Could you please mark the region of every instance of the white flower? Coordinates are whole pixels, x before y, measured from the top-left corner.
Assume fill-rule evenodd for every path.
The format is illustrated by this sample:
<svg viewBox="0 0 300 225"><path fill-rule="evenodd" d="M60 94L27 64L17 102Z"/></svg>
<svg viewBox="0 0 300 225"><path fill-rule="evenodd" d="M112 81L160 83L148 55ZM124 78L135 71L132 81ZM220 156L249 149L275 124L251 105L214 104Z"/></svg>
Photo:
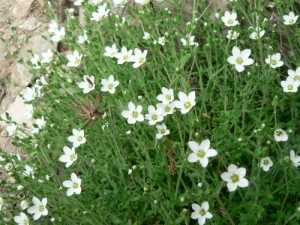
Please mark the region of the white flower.
<svg viewBox="0 0 300 225"><path fill-rule="evenodd" d="M129 62L132 54L133 52L133 50L131 50L127 51L127 49L124 45L121 49L121 52L120 53L116 53L115 55L115 59L116 58L118 59L117 63L119 64L123 64L125 62Z"/></svg>
<svg viewBox="0 0 300 225"><path fill-rule="evenodd" d="M285 26L286 25L290 25L295 24L298 18L298 14L296 17L294 13L295 12L290 12L289 15L284 15L283 17Z"/></svg>
<svg viewBox="0 0 300 225"><path fill-rule="evenodd" d="M0 198L0 210L1 210L4 204L3 198L1 196Z"/></svg>
<svg viewBox="0 0 300 225"><path fill-rule="evenodd" d="M27 87L26 89L26 93L22 96L25 101L30 101L34 100L37 96L36 91L35 93L35 88L33 88Z"/></svg>
<svg viewBox="0 0 300 225"><path fill-rule="evenodd" d="M161 101L163 105L164 104L165 105L172 102L174 100L174 96L173 89L168 89L164 87L162 87L162 94L160 94L157 96L157 100Z"/></svg>
<svg viewBox="0 0 300 225"><path fill-rule="evenodd" d="M186 36L186 40L185 38L181 38L180 40L184 46L188 45L193 46L191 45L195 45L195 44L194 40L195 36L190 36L189 34L187 35Z"/></svg>
<svg viewBox="0 0 300 225"><path fill-rule="evenodd" d="M24 187L22 185L18 185L17 188L17 190L22 190ZM21 203L22 205L22 202Z"/></svg>
<svg viewBox="0 0 300 225"><path fill-rule="evenodd" d="M34 221L35 220L39 219L41 215L46 216L48 213L48 211L46 207L47 203L47 198L43 198L41 202L37 197L33 197L32 201L34 205L28 208L27 212L31 214L34 214L33 219L34 217Z"/></svg>
<svg viewBox="0 0 300 225"><path fill-rule="evenodd" d="M24 176L30 176L30 174L33 180L34 178L34 171L33 167L31 167L27 165L25 165L25 169L26 169L23 173Z"/></svg>
<svg viewBox="0 0 300 225"><path fill-rule="evenodd" d="M50 33L54 33L58 28L58 23L56 21L52 20L51 19L51 23L49 25L48 32Z"/></svg>
<svg viewBox="0 0 300 225"><path fill-rule="evenodd" d="M273 165L273 163L271 159L269 158L271 157L264 157L266 158L262 158L260 163L260 167L264 169L263 170L266 172L269 171L270 167L274 166Z"/></svg>
<svg viewBox="0 0 300 225"><path fill-rule="evenodd" d="M7 163L4 167L7 172L11 171L13 168L14 168L12 163Z"/></svg>
<svg viewBox="0 0 300 225"><path fill-rule="evenodd" d="M145 115L145 117L148 121L150 126L151 125L155 125L158 122L162 121L164 117L160 114L162 113L162 109L161 108L155 109L155 107L151 105L148 106L148 111L149 113Z"/></svg>
<svg viewBox="0 0 300 225"><path fill-rule="evenodd" d="M12 136L16 134L17 130L17 126L15 124L11 124L11 126L8 126L6 129L7 133L8 131L8 136Z"/></svg>
<svg viewBox="0 0 300 225"><path fill-rule="evenodd" d="M44 63L50 63L53 58L53 53L50 48L49 50L48 48L47 52L43 52L42 55L43 58L41 62Z"/></svg>
<svg viewBox="0 0 300 225"><path fill-rule="evenodd" d="M84 0L76 0L73 4L77 6L81 6L81 5Z"/></svg>
<svg viewBox="0 0 300 225"><path fill-rule="evenodd" d="M107 56L111 58L114 58L116 54L118 51L118 49L117 49L115 44L113 44L112 47L107 46L105 47L106 53L105 51L104 56Z"/></svg>
<svg viewBox="0 0 300 225"><path fill-rule="evenodd" d="M64 186L70 189L68 189L66 194L68 195L66 196L70 196L74 194L74 193L79 194L81 193L81 179L77 177L78 176L74 173L72 173L71 176L71 180L67 180L63 182L63 186Z"/></svg>
<svg viewBox="0 0 300 225"><path fill-rule="evenodd" d="M22 210L24 210L28 208L29 206L29 201L27 200L23 200L22 202L21 200L20 206Z"/></svg>
<svg viewBox="0 0 300 225"><path fill-rule="evenodd" d="M230 13L229 11L226 11L223 17L221 17L222 20L226 26L230 27L235 26L239 23L236 19L237 19L237 13L235 12Z"/></svg>
<svg viewBox="0 0 300 225"><path fill-rule="evenodd" d="M101 20L105 17L107 17L110 10L111 9L106 9L107 5L107 3L102 4L104 5L99 5L98 8L97 12L93 12L92 15L91 21L92 20L97 21Z"/></svg>
<svg viewBox="0 0 300 225"><path fill-rule="evenodd" d="M281 129L277 129L276 131L275 129L274 136L274 137L277 142L282 141L286 141L288 140L288 136L286 132L285 131Z"/></svg>
<svg viewBox="0 0 300 225"><path fill-rule="evenodd" d="M209 207L209 205L207 201L206 201L202 203L200 207L198 204L192 204L192 207L194 211L191 215L191 218L194 219L198 219L198 224L200 225L204 225L206 220L206 219L210 219L214 216L209 212L208 213Z"/></svg>
<svg viewBox="0 0 300 225"><path fill-rule="evenodd" d="M174 107L175 109L174 102L171 103L167 103L167 104L160 103L156 104L157 109L158 108L161 108L162 110L162 114L161 114L163 117L167 115L175 113L174 112Z"/></svg>
<svg viewBox="0 0 300 225"><path fill-rule="evenodd" d="M84 75L83 79L84 81L79 83L78 86L83 89L83 93L85 94L90 92L91 91L95 89L95 81L94 76L90 76Z"/></svg>
<svg viewBox="0 0 300 225"><path fill-rule="evenodd" d="M144 5L148 4L150 1L151 0L135 0L135 2L139 4Z"/></svg>
<svg viewBox="0 0 300 225"><path fill-rule="evenodd" d="M96 5L100 5L98 4L102 3L103 0L92 0L92 3Z"/></svg>
<svg viewBox="0 0 300 225"><path fill-rule="evenodd" d="M68 139L68 141L73 142L73 147L75 147L75 148L86 142L86 138L84 136L84 130L79 130L81 131L74 129L72 129L73 136L69 136Z"/></svg>
<svg viewBox="0 0 300 225"><path fill-rule="evenodd" d="M228 172L225 172L221 174L221 178L226 182L228 182L227 185L229 192L235 191L237 188L237 186L242 187L246 187L249 185L249 181L245 178L244 177L246 174L246 169L242 167L240 168L232 164L230 164L228 168Z"/></svg>
<svg viewBox="0 0 300 225"><path fill-rule="evenodd" d="M76 162L77 158L77 154L75 152L75 147L70 148L66 146L65 147L64 145L63 150L65 154L61 156L60 155L59 161L60 161L64 163L66 163L66 168L72 165L75 160Z"/></svg>
<svg viewBox="0 0 300 225"><path fill-rule="evenodd" d="M200 143L200 145L194 141L189 141L188 144L191 149L194 152L189 155L187 160L192 163L198 161L199 161L202 167L207 167L209 161L208 160L209 157L212 157L217 155L218 154L216 150L214 149L210 149L210 141L208 138Z"/></svg>
<svg viewBox="0 0 300 225"><path fill-rule="evenodd" d="M122 111L122 116L127 119L128 124L135 124L137 120L138 121L140 122L143 121L144 121L144 116L141 114L142 108L141 104L140 106L139 104L136 108L135 105L131 102L128 103L128 109L130 110L126 110Z"/></svg>
<svg viewBox="0 0 300 225"><path fill-rule="evenodd" d="M143 39L147 40L150 39L150 34L148 32L144 32L144 34Z"/></svg>
<svg viewBox="0 0 300 225"><path fill-rule="evenodd" d="M157 134L156 135L156 139L160 139L164 136L170 134L170 129L169 131L164 123L160 125L156 125L156 127L158 130Z"/></svg>
<svg viewBox="0 0 300 225"><path fill-rule="evenodd" d="M288 71L289 76L287 76L293 78L295 82L299 83L300 86L300 67L299 67L295 70L297 71L289 70Z"/></svg>
<svg viewBox="0 0 300 225"><path fill-rule="evenodd" d="M86 33L88 32L85 30L83 32L83 36L78 36L78 43L81 44L82 44L86 41L89 43L88 37Z"/></svg>
<svg viewBox="0 0 300 225"><path fill-rule="evenodd" d="M44 76L41 76L39 80L38 78L36 81L36 84L41 85L39 84L44 85L48 84L45 79Z"/></svg>
<svg viewBox="0 0 300 225"><path fill-rule="evenodd" d="M300 156L296 155L295 154L294 150L291 150L290 153L290 159L293 165L293 166L297 167L300 166Z"/></svg>
<svg viewBox="0 0 300 225"><path fill-rule="evenodd" d="M132 171L132 169L128 169L128 175L132 174L133 169Z"/></svg>
<svg viewBox="0 0 300 225"><path fill-rule="evenodd" d="M292 77L287 77L286 81L281 81L281 86L283 87L283 91L286 92L297 92L298 88L300 84L300 82L299 81L295 81Z"/></svg>
<svg viewBox="0 0 300 225"><path fill-rule="evenodd" d="M32 130L31 133L38 133L40 129L41 129L46 125L46 121L44 120L44 116L40 117L42 118L36 120L36 123L37 127L32 126Z"/></svg>
<svg viewBox="0 0 300 225"><path fill-rule="evenodd" d="M124 7L127 2L127 0L113 0L115 6L120 7Z"/></svg>
<svg viewBox="0 0 300 225"><path fill-rule="evenodd" d="M166 41L164 36L161 37L160 36L157 42L159 44L163 46L163 44L164 46Z"/></svg>
<svg viewBox="0 0 300 225"><path fill-rule="evenodd" d="M178 95L179 101L177 100L173 103L175 107L181 109L181 113L184 114L185 114L190 111L191 108L196 104L195 99L195 91L190 92L188 95L188 96L184 93L180 91Z"/></svg>
<svg viewBox="0 0 300 225"><path fill-rule="evenodd" d="M65 29L63 26L59 31L58 27L55 31L54 29L54 34L51 38L52 41L57 42L58 42L64 39L65 35Z"/></svg>
<svg viewBox="0 0 300 225"><path fill-rule="evenodd" d="M283 61L280 61L281 57L281 54L279 53L275 53L277 54L273 54L272 56L270 55L269 54L267 59L265 59L265 63L269 64L272 68L275 68L280 67L284 64Z"/></svg>
<svg viewBox="0 0 300 225"><path fill-rule="evenodd" d="M250 34L250 38L254 40L256 40L260 38L265 34L265 30L263 30L259 27L256 27L254 31ZM249 27L249 29L254 29L253 27Z"/></svg>
<svg viewBox="0 0 300 225"><path fill-rule="evenodd" d="M133 66L134 68L138 68L140 66L144 63L145 63L146 59L146 56L148 51L146 50L143 51L145 52L141 52L141 50L136 48L134 50L134 55L132 55L130 61L134 62Z"/></svg>
<svg viewBox="0 0 300 225"><path fill-rule="evenodd" d="M83 55L78 53L78 52L79 51L75 50L74 49L73 54L70 54L66 55L67 58L69 62L68 61L67 66L72 67L78 67L80 65L81 61Z"/></svg>
<svg viewBox="0 0 300 225"><path fill-rule="evenodd" d="M228 29L228 33L226 37L228 39L235 40L239 35L239 33L235 31L229 30Z"/></svg>
<svg viewBox="0 0 300 225"><path fill-rule="evenodd" d="M40 58L39 55L35 54L34 55L34 56L31 60L32 65L33 63L33 68L36 69L40 69L41 67L42 66L38 65L38 62L40 62Z"/></svg>
<svg viewBox="0 0 300 225"><path fill-rule="evenodd" d="M246 66L250 65L254 63L253 59L249 58L250 54L251 54L251 50L250 49L246 49L242 51L240 51L240 49L238 47L234 46L232 50L232 56L228 57L227 61L231 64L234 65L237 71L240 72L244 71L244 66Z"/></svg>
<svg viewBox="0 0 300 225"><path fill-rule="evenodd" d="M101 91L103 92L107 92L107 91L112 94L116 93L115 92L115 88L119 85L119 81L114 81L114 77L115 76L111 75L107 78L109 79L101 79L101 83L103 86L101 87Z"/></svg>
<svg viewBox="0 0 300 225"><path fill-rule="evenodd" d="M22 211L19 216L15 216L14 219L15 223L17 223L19 225L29 225L29 220L27 216Z"/></svg>

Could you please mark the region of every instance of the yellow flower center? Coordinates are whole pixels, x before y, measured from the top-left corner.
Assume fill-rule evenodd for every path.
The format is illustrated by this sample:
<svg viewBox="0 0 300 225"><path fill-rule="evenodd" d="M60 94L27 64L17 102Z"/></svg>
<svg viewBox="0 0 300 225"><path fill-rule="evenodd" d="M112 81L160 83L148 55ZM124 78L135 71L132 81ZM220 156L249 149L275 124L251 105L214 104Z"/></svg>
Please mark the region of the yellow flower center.
<svg viewBox="0 0 300 225"><path fill-rule="evenodd" d="M76 158L76 154L72 154L70 157L70 158L73 162Z"/></svg>
<svg viewBox="0 0 300 225"><path fill-rule="evenodd" d="M232 182L235 183L239 181L239 176L237 174L233 174L230 178L231 178Z"/></svg>
<svg viewBox="0 0 300 225"><path fill-rule="evenodd" d="M166 108L165 106L165 111L168 112L172 111L171 110L171 109L168 105Z"/></svg>
<svg viewBox="0 0 300 225"><path fill-rule="evenodd" d="M135 118L137 118L139 115L139 113L135 111L132 113L132 117Z"/></svg>
<svg viewBox="0 0 300 225"><path fill-rule="evenodd" d="M109 84L108 86L108 90L109 88L110 90L114 88L114 85L113 84Z"/></svg>
<svg viewBox="0 0 300 225"><path fill-rule="evenodd" d="M170 101L172 96L169 94L164 97L169 101Z"/></svg>
<svg viewBox="0 0 300 225"><path fill-rule="evenodd" d="M161 129L160 132L162 134L163 134L167 131L165 129Z"/></svg>
<svg viewBox="0 0 300 225"><path fill-rule="evenodd" d="M233 20L231 19L229 19L228 22L229 25L233 24Z"/></svg>
<svg viewBox="0 0 300 225"><path fill-rule="evenodd" d="M89 84L89 88L93 88L95 86L93 84Z"/></svg>
<svg viewBox="0 0 300 225"><path fill-rule="evenodd" d="M155 113L153 116L152 114L152 120L154 120L154 121L158 119L158 117Z"/></svg>
<svg viewBox="0 0 300 225"><path fill-rule="evenodd" d="M280 130L276 131L276 133L277 136L282 136L283 134L284 133Z"/></svg>
<svg viewBox="0 0 300 225"><path fill-rule="evenodd" d="M274 67L277 63L277 60L271 60L271 63Z"/></svg>
<svg viewBox="0 0 300 225"><path fill-rule="evenodd" d="M269 163L269 161L268 160L264 160L263 163L264 165L268 165Z"/></svg>
<svg viewBox="0 0 300 225"><path fill-rule="evenodd" d="M197 155L199 158L203 158L205 156L205 152L203 150L199 150L197 153Z"/></svg>
<svg viewBox="0 0 300 225"><path fill-rule="evenodd" d="M291 84L287 86L288 90L293 90L293 85Z"/></svg>
<svg viewBox="0 0 300 225"><path fill-rule="evenodd" d="M25 225L29 225L29 223L28 219L24 219L23 224Z"/></svg>
<svg viewBox="0 0 300 225"><path fill-rule="evenodd" d="M39 207L39 211L42 212L43 212L45 208L44 205L40 205Z"/></svg>
<svg viewBox="0 0 300 225"><path fill-rule="evenodd" d="M204 209L201 209L199 212L199 213L201 216L205 216L206 212Z"/></svg>
<svg viewBox="0 0 300 225"><path fill-rule="evenodd" d="M81 59L76 59L75 63L76 65L80 65L81 61Z"/></svg>
<svg viewBox="0 0 300 225"><path fill-rule="evenodd" d="M128 60L128 55L127 55L123 57L123 60L126 61Z"/></svg>
<svg viewBox="0 0 300 225"><path fill-rule="evenodd" d="M240 57L239 56L236 60L236 62L239 66L240 65L243 63L243 59Z"/></svg>
<svg viewBox="0 0 300 225"><path fill-rule="evenodd" d="M143 57L142 57L139 59L139 63L142 64L145 62L145 58Z"/></svg>
<svg viewBox="0 0 300 225"><path fill-rule="evenodd" d="M78 136L77 140L80 141L84 140L83 139L82 136Z"/></svg>
<svg viewBox="0 0 300 225"><path fill-rule="evenodd" d="M189 109L191 107L191 103L190 102L186 102L185 104L184 102L184 108Z"/></svg>
<svg viewBox="0 0 300 225"><path fill-rule="evenodd" d="M294 20L292 19L288 21L290 22L288 23L293 24L294 22Z"/></svg>
<svg viewBox="0 0 300 225"><path fill-rule="evenodd" d="M294 80L299 80L300 82L300 76L296 76L295 75Z"/></svg>
<svg viewBox="0 0 300 225"><path fill-rule="evenodd" d="M76 189L79 187L79 184L76 182L73 183L73 188Z"/></svg>

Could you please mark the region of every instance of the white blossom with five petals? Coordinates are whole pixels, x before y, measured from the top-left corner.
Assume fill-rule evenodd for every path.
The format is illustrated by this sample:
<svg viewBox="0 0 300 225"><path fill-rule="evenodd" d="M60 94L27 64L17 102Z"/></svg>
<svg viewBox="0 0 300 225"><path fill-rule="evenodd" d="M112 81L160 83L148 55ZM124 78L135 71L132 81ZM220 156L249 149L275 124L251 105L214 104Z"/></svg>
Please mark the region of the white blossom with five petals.
<svg viewBox="0 0 300 225"><path fill-rule="evenodd" d="M33 217L35 221L41 217L41 215L46 216L48 213L48 211L46 207L47 203L47 198L43 198L41 202L37 197L33 197L32 201L34 205L28 208L27 212L31 214L35 214L34 215Z"/></svg>
<svg viewBox="0 0 300 225"><path fill-rule="evenodd" d="M244 177L246 174L246 169L242 167L240 168L239 169L236 165L230 164L228 167L228 172L225 172L221 174L221 179L222 177L223 181L227 182L227 185L229 192L235 191L239 185L240 188L241 187L246 187L249 185L249 181L245 178Z"/></svg>
<svg viewBox="0 0 300 225"><path fill-rule="evenodd" d="M228 57L227 61L231 64L234 65L237 71L240 72L244 71L245 67L243 66L247 66L250 65L254 63L253 59L249 58L250 54L251 54L251 50L250 49L246 49L242 51L240 51L240 49L238 47L234 46L232 50L232 56Z"/></svg>
<svg viewBox="0 0 300 225"><path fill-rule="evenodd" d="M128 118L127 119L128 124L135 124L138 120L139 122L144 121L144 116L141 114L142 110L142 106L140 105L139 104L136 108L135 105L131 102L128 103L128 109L130 110L125 110L121 113L124 118Z"/></svg>
<svg viewBox="0 0 300 225"><path fill-rule="evenodd" d="M211 157L215 156L218 154L216 150L214 149L210 149L210 141L208 138L200 143L200 145L194 141L189 141L188 144L190 148L190 149L194 152L189 155L187 160L192 163L195 162L199 161L202 167L207 167L209 161L208 158Z"/></svg>
<svg viewBox="0 0 300 225"><path fill-rule="evenodd" d="M192 209L195 211L191 214L191 218L193 219L197 219L199 225L204 225L206 220L206 219L210 219L214 216L209 212L208 213L209 207L209 205L207 201L206 201L202 203L201 206L197 204L192 204Z"/></svg>
<svg viewBox="0 0 300 225"><path fill-rule="evenodd" d="M113 75L111 75L107 78L109 79L101 79L101 83L103 86L101 87L101 91L104 92L108 92L112 94L114 94L117 86L119 85L119 81L115 81Z"/></svg>
<svg viewBox="0 0 300 225"><path fill-rule="evenodd" d="M180 91L178 95L179 100L174 101L174 103L173 103L175 107L181 109L181 113L184 114L185 114L190 111L191 108L196 104L195 99L195 91L190 92L188 95Z"/></svg>

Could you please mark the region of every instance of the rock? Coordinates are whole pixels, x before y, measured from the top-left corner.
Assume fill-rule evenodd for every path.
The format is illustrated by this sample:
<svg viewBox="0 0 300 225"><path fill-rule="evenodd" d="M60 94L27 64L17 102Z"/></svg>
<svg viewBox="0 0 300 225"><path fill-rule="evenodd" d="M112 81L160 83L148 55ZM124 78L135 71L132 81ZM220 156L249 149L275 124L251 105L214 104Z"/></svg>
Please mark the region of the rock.
<svg viewBox="0 0 300 225"><path fill-rule="evenodd" d="M49 34L46 30L45 32L39 35L32 37L28 40L28 45L24 45L21 49L20 51L20 55L24 60L24 62L29 61L32 57L32 55L27 51L32 49L33 53L40 55L40 59L41 57L41 53L45 52L49 49L55 49L57 48L57 44L53 44L49 41L44 39L41 35L48 37L47 39L50 39ZM29 72L30 68L24 63L25 64L20 64L16 63L12 70L11 79L11 81L16 83L17 84L22 87L26 87L31 81L33 77L33 75Z"/></svg>
<svg viewBox="0 0 300 225"><path fill-rule="evenodd" d="M17 84L22 87L26 87L31 81L33 77L33 74L30 73L29 70L25 65L17 63L14 67L12 71L11 78L10 78L12 82Z"/></svg>
<svg viewBox="0 0 300 225"><path fill-rule="evenodd" d="M26 20L24 24L19 27L22 28L26 30L30 30L30 31L35 29L42 25L42 24L38 22L36 18L32 17L33 18L28 18L30 19Z"/></svg>
<svg viewBox="0 0 300 225"><path fill-rule="evenodd" d="M18 122L16 123L21 124L24 122L30 126L32 123L32 119L28 119L24 114L24 113L26 110L25 104L23 99L18 95L15 99L15 101L7 108L6 112L9 113L13 121ZM5 116L5 112L0 115L2 119L3 118L7 118ZM23 90L19 93L21 94L25 94L27 90ZM0 123L1 126L5 126L5 124L2 120Z"/></svg>
<svg viewBox="0 0 300 225"><path fill-rule="evenodd" d="M26 18L31 9L31 6L34 1L35 0L14 0L12 11L13 14L18 20Z"/></svg>
<svg viewBox="0 0 300 225"><path fill-rule="evenodd" d="M25 45L21 48L20 53L20 57L24 58L25 62L26 60L30 60L33 56L27 51L30 49L34 52L33 53L41 55L42 52L46 52L49 49L57 49L57 43L54 44L50 43L50 36L47 30L44 32L38 35L31 37L28 41L28 45ZM46 36L47 38L47 40L46 40L41 36Z"/></svg>

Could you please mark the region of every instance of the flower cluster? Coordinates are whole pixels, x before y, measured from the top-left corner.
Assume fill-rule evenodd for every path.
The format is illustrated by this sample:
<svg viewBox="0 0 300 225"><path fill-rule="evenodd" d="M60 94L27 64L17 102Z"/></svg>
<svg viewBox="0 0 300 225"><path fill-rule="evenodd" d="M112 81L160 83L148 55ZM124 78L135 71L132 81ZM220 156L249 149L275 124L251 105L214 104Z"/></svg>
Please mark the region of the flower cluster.
<svg viewBox="0 0 300 225"><path fill-rule="evenodd" d="M148 112L145 117L141 114L142 110L142 106L138 105L137 107L131 102L128 103L128 110L122 111L122 116L127 119L128 124L134 124L138 121L140 122L147 118L149 125L156 125L157 122L163 121L164 117L169 114L173 114L175 107L181 110L181 113L184 114L188 113L192 107L196 104L195 99L195 92L193 91L187 95L180 91L178 95L179 100L174 100L174 93L173 89L168 89L162 86L162 94L157 95L157 100L162 102L157 104L155 108L152 104L148 106ZM170 131L167 128L165 124L157 125L158 132L155 138L159 139L163 136L169 134Z"/></svg>
<svg viewBox="0 0 300 225"><path fill-rule="evenodd" d="M112 47L107 46L105 47L106 53L105 51L104 56L107 56L111 58L117 58L118 60L118 64L122 64L126 62L132 62L134 68L138 68L139 67L146 62L147 50L144 50L143 53L140 49L136 48L133 50L127 50L127 49L124 45L121 49L121 52L118 52L118 50L115 44L113 44ZM134 55L133 53L134 51Z"/></svg>

